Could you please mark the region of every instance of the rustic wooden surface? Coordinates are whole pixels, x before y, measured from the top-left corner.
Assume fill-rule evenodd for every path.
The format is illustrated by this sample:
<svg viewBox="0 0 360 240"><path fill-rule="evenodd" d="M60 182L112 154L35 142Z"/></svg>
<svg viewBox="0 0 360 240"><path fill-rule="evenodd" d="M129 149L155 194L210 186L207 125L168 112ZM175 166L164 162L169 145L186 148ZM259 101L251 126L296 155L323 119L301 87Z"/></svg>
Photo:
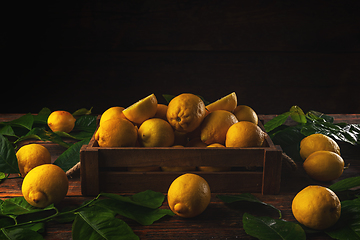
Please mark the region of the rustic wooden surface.
<svg viewBox="0 0 360 240"><path fill-rule="evenodd" d="M330 113L359 113L357 90L360 86L360 43L359 39L360 17L360 2L356 0L338 1L334 0L298 1L291 2L284 0L256 1L236 0L191 1L185 0L140 0L136 1L118 0L91 0L81 1L44 2L17 4L11 0L5 3L4 9L15 9L4 13L4 19L11 19L3 27L3 38L0 46L5 62L3 66L3 81L9 84L19 82L13 92L21 105L5 104L0 105L0 112L35 112L46 106L54 110L62 109L73 110L84 107L93 107L98 115L111 106L120 105L125 107L154 92L162 102L161 94L176 94L187 92L203 95L208 101L213 101L233 91L238 94L239 103L250 105L260 114L282 113L296 103L306 111L313 109ZM11 99L5 94L0 94L1 103ZM264 105L264 98L270 103Z"/></svg>
<svg viewBox="0 0 360 240"><path fill-rule="evenodd" d="M250 239L254 239L246 234L242 226L242 213L247 212L260 215L265 214L276 217L276 213L269 210L269 212L260 212L253 208L251 204L243 204L241 208L231 205L227 205L215 197L217 193L213 193L210 204L206 210L200 215L194 218L188 219L184 219L177 216L171 217L165 217L149 226L142 226L131 220L124 219L141 239ZM256 193L254 195L265 202L273 205L282 211L283 219L290 221L295 221L291 211L291 202L296 193L305 187L311 184L319 184L327 187L335 182L321 183L314 181L307 176L299 163L298 170L294 172L283 167L280 195L263 195ZM359 146L353 146L346 144L340 143L342 156L347 164L350 164L350 168L346 170L339 180L349 177L360 175L360 150ZM61 203L59 207L81 204L84 201L92 198L81 196L81 189L80 178L76 175L69 179L70 183L69 191L67 196ZM47 230L45 235L45 239L62 239L66 240L71 239L71 224L59 224L51 222L47 224ZM16 179L9 179L0 184L0 199L5 199L17 196L21 196L21 186L22 180L18 178ZM49 142L39 142L48 148L51 153L53 162L65 149L63 147ZM335 117L337 122L360 123L360 115L350 115L336 114ZM21 114L0 114L0 121L10 120L21 116ZM313 240L320 240L331 239L327 235L321 234L319 235L308 235L306 239ZM266 115L264 119L271 119L274 115ZM163 208L168 208L166 200L163 205ZM28 141L22 144L38 141Z"/></svg>

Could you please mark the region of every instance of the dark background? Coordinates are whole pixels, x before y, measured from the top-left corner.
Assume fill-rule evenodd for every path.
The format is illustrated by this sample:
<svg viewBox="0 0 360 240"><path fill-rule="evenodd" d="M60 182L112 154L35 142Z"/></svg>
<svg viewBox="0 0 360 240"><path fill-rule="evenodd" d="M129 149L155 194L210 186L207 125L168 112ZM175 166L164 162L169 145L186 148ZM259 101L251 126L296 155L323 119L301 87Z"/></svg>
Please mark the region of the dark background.
<svg viewBox="0 0 360 240"><path fill-rule="evenodd" d="M88 108L93 107L93 113L101 113L111 106L127 106L154 92L161 103L166 103L161 94L179 94L188 91L202 96L209 101L214 101L234 91L238 97L238 103L249 105L259 114L283 113L293 105L299 105L305 112L312 109L327 113L360 113L359 99L360 77L360 4L359 0L299 1L295 3L287 1L260 1L220 0L216 1L134 0L99 0L95 1L64 1L40 3L34 1L23 3L14 2L3 5L2 14L1 52L3 60L0 99L0 113L36 113L43 107L48 107L52 110L67 110L71 112L83 107Z"/></svg>

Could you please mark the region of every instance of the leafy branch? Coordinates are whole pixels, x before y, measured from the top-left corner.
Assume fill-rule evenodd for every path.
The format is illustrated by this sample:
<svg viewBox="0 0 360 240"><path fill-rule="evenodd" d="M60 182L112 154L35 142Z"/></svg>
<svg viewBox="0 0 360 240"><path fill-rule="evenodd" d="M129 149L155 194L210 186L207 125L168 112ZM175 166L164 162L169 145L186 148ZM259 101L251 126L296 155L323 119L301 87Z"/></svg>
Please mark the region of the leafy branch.
<svg viewBox="0 0 360 240"><path fill-rule="evenodd" d="M41 234L45 229L45 223L51 221L66 223L73 222L72 231L72 239L109 239L115 236L119 239L138 239L126 222L116 217L121 216L134 220L143 225L149 225L167 215L172 217L174 214L170 209L160 209L166 196L161 193L148 190L131 196L122 196L114 194L109 194L101 193L93 199L85 202L77 208L64 211L59 211L53 204L44 209L36 208L27 203L23 197L17 197L0 202L0 239L21 239L26 236L32 239L43 239Z"/></svg>

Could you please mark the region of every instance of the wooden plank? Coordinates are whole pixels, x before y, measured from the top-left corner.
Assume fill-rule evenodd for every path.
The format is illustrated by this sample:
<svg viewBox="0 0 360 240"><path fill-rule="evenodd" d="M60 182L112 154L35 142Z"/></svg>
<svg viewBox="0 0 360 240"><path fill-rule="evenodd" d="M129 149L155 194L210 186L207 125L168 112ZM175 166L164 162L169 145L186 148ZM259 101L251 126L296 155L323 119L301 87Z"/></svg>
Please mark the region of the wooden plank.
<svg viewBox="0 0 360 240"><path fill-rule="evenodd" d="M95 195L99 193L100 186L99 185L99 166L98 161L99 161L97 149L87 149L86 145L82 146L82 147L80 151L80 157L81 167L80 171L81 175L80 177L82 194L85 195Z"/></svg>
<svg viewBox="0 0 360 240"><path fill-rule="evenodd" d="M129 192L133 193L150 189L152 190L166 193L172 181L183 173L181 172L145 172L141 173L131 172L115 172L108 171L104 172L100 172L100 191L109 192ZM199 171L193 172L203 177L209 183L212 193L218 193L225 192L229 193L240 192L261 192L262 176L262 172L228 172L224 173L212 172L197 172ZM95 191L92 195L96 195Z"/></svg>
<svg viewBox="0 0 360 240"><path fill-rule="evenodd" d="M262 193L265 194L278 194L280 191L281 174L282 164L282 152L280 146L275 146L278 148L274 149L269 149L265 151L265 158L263 171L262 188Z"/></svg>
<svg viewBox="0 0 360 240"><path fill-rule="evenodd" d="M264 148L249 148L245 149L235 148L226 148L222 149L216 148L212 149L206 148L173 148L168 148L104 148L106 149L98 148L100 161L99 162L99 167L135 167L158 166L174 167L177 166L217 166L221 167L225 166L238 167L250 166L259 167L263 166L264 156Z"/></svg>

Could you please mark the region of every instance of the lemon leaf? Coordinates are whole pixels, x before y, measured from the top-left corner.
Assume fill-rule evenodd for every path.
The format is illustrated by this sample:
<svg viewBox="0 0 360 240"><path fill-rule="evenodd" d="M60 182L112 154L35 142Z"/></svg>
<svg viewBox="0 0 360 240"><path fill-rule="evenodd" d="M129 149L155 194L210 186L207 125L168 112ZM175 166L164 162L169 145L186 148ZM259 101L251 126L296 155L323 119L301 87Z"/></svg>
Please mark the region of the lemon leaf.
<svg viewBox="0 0 360 240"><path fill-rule="evenodd" d="M273 219L269 217L256 217L250 214L246 213L243 216L243 227L246 233L261 240L272 240L272 239L276 240L280 239L287 240L306 240L306 235L304 231L299 224L278 219Z"/></svg>
<svg viewBox="0 0 360 240"><path fill-rule="evenodd" d="M223 202L228 203L240 202L244 201L249 202L260 204L264 206L267 206L279 212L279 218L283 217L282 216L281 211L272 205L270 204L265 203L261 201L250 193L242 193L244 194L236 195L217 195L216 197L223 201Z"/></svg>
<svg viewBox="0 0 360 240"><path fill-rule="evenodd" d="M289 111L290 112L286 112L275 117L266 123L265 122L264 127L267 133L282 125L287 119L290 116L291 112Z"/></svg>
<svg viewBox="0 0 360 240"><path fill-rule="evenodd" d="M89 110L85 108L82 108L75 111L72 115L75 116L87 115L91 114L93 108L92 106Z"/></svg>
<svg viewBox="0 0 360 240"><path fill-rule="evenodd" d="M290 115L293 120L299 123L306 123L307 121L306 116L301 108L295 105L290 108Z"/></svg>
<svg viewBox="0 0 360 240"><path fill-rule="evenodd" d="M114 199L101 199L96 202L95 205L109 209L110 209L120 215L134 220L143 225L149 225L153 224L153 222L158 220L167 215L172 216L175 214L169 209L160 209L158 208L154 209L137 205L132 204L128 202L119 201Z"/></svg>
<svg viewBox="0 0 360 240"><path fill-rule="evenodd" d="M6 173L18 173L20 172L18 166L17 160L14 148L13 147L10 143L7 138L0 134L0 171Z"/></svg>
<svg viewBox="0 0 360 240"><path fill-rule="evenodd" d="M58 166L66 172L67 171L80 161L80 150L82 146L89 143L90 139L91 138L87 138L74 144L60 155L55 161L54 164Z"/></svg>
<svg viewBox="0 0 360 240"><path fill-rule="evenodd" d="M125 239L123 240L140 239L132 230L123 220L116 218L114 212L100 207L94 206L85 210L78 212L75 218L72 228L72 240L79 240L86 239L90 240L101 239Z"/></svg>
<svg viewBox="0 0 360 240"><path fill-rule="evenodd" d="M352 188L360 186L360 176L356 177L350 177L337 182L331 185L329 188L330 189L335 192L343 191L348 190Z"/></svg>
<svg viewBox="0 0 360 240"><path fill-rule="evenodd" d="M26 228L16 227L18 228L2 228L0 231L0 239L27 239L38 240L42 240L44 239L42 235L39 233L30 229Z"/></svg>

